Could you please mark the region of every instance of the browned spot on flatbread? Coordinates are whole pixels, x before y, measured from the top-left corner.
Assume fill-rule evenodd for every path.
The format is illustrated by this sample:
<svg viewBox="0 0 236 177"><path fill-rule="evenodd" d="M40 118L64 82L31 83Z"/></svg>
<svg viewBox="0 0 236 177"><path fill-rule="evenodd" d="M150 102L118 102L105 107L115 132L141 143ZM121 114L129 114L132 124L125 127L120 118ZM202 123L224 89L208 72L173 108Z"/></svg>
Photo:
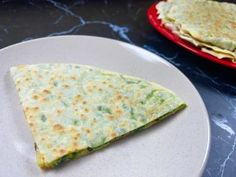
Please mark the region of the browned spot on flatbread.
<svg viewBox="0 0 236 177"><path fill-rule="evenodd" d="M81 95L79 95L79 94L75 96L73 100L73 104L75 104L81 101L83 100L81 99L83 99Z"/></svg>
<svg viewBox="0 0 236 177"><path fill-rule="evenodd" d="M73 127L72 126L69 130L73 133L77 133L77 130Z"/></svg>
<svg viewBox="0 0 236 177"><path fill-rule="evenodd" d="M91 125L94 126L97 122L98 121L94 118Z"/></svg>
<svg viewBox="0 0 236 177"><path fill-rule="evenodd" d="M66 84L64 84L63 87L67 89L71 87L70 86Z"/></svg>
<svg viewBox="0 0 236 177"><path fill-rule="evenodd" d="M64 129L64 127L63 126L59 124L55 124L53 127L53 130L58 131L63 131Z"/></svg>
<svg viewBox="0 0 236 177"><path fill-rule="evenodd" d="M86 117L84 114L80 114L80 118L83 119L87 118Z"/></svg>
<svg viewBox="0 0 236 177"><path fill-rule="evenodd" d="M85 133L91 133L90 129L87 128L85 131L87 132Z"/></svg>
<svg viewBox="0 0 236 177"><path fill-rule="evenodd" d="M46 89L45 89L44 88L43 93L48 94L52 93L48 90Z"/></svg>
<svg viewBox="0 0 236 177"><path fill-rule="evenodd" d="M121 94L117 94L115 98L115 100L121 100L122 99L122 95Z"/></svg>
<svg viewBox="0 0 236 177"><path fill-rule="evenodd" d="M43 97L42 102L48 102L50 100L48 98L44 98Z"/></svg>
<svg viewBox="0 0 236 177"><path fill-rule="evenodd" d="M109 115L108 118L110 120L114 120L116 118L112 115Z"/></svg>
<svg viewBox="0 0 236 177"><path fill-rule="evenodd" d="M232 28L236 29L236 23L235 22L231 22L230 21Z"/></svg>
<svg viewBox="0 0 236 177"><path fill-rule="evenodd" d="M64 149L60 149L59 152L60 154L64 154L66 151Z"/></svg>
<svg viewBox="0 0 236 177"><path fill-rule="evenodd" d="M33 107L32 110L33 112L37 112L39 109L39 107Z"/></svg>
<svg viewBox="0 0 236 177"><path fill-rule="evenodd" d="M117 108L115 111L115 113L119 115L122 114L123 111L121 109Z"/></svg>
<svg viewBox="0 0 236 177"><path fill-rule="evenodd" d="M76 77L74 76L69 77L73 80L76 80Z"/></svg>
<svg viewBox="0 0 236 177"><path fill-rule="evenodd" d="M27 112L29 109L29 107L25 107L24 111Z"/></svg>
<svg viewBox="0 0 236 177"><path fill-rule="evenodd" d="M35 101L36 100L39 98L37 95L33 95L32 97Z"/></svg>
<svg viewBox="0 0 236 177"><path fill-rule="evenodd" d="M117 136L116 132L112 132L111 135L112 138L115 138Z"/></svg>
<svg viewBox="0 0 236 177"><path fill-rule="evenodd" d="M73 142L73 146L74 148L77 147L77 143L75 142Z"/></svg>
<svg viewBox="0 0 236 177"><path fill-rule="evenodd" d="M78 140L80 138L80 134L78 132L73 138L74 140Z"/></svg>
<svg viewBox="0 0 236 177"><path fill-rule="evenodd" d="M219 20L216 20L214 24L215 29L216 28L219 28L221 23Z"/></svg>
<svg viewBox="0 0 236 177"><path fill-rule="evenodd" d="M85 112L89 112L89 109L87 108L84 109Z"/></svg>
<svg viewBox="0 0 236 177"><path fill-rule="evenodd" d="M61 115L62 111L63 110L57 109L57 111L56 109L57 115Z"/></svg>

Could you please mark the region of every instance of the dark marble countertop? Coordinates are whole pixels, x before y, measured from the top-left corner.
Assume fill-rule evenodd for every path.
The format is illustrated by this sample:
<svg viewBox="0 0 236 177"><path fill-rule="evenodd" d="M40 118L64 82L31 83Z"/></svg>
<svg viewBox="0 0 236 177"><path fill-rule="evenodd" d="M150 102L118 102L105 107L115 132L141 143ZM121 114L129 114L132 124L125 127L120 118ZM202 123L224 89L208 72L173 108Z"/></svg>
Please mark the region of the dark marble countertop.
<svg viewBox="0 0 236 177"><path fill-rule="evenodd" d="M236 176L236 116L236 80L234 77L236 71L221 66L196 56L179 47L163 37L151 27L146 17L146 12L149 6L156 1L150 0L93 0L54 1L52 0L43 1L35 0L22 1L14 0L2 0L0 3L0 47L2 48L21 41L29 40L41 37L73 34L76 35L87 35L107 37L123 41L139 46L152 52L162 57L177 67L190 79L197 89L205 102L210 117L211 129L211 147L209 159L203 177L231 177ZM0 59L0 64L4 65L4 60Z"/></svg>

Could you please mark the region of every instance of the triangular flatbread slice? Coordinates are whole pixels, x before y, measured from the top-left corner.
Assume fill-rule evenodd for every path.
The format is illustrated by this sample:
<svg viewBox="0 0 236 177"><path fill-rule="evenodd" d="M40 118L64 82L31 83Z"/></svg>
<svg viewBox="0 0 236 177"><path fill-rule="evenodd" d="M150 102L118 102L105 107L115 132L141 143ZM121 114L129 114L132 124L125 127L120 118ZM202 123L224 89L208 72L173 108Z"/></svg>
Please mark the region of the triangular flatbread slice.
<svg viewBox="0 0 236 177"><path fill-rule="evenodd" d="M15 83L27 122L32 132L35 143L37 159L38 165L42 168L52 168L65 161L76 158L106 146L111 142L131 133L149 126L163 119L167 116L185 107L185 103L172 92L154 83L137 78L88 66L73 64L39 64L37 65L22 65L11 68L11 75Z"/></svg>

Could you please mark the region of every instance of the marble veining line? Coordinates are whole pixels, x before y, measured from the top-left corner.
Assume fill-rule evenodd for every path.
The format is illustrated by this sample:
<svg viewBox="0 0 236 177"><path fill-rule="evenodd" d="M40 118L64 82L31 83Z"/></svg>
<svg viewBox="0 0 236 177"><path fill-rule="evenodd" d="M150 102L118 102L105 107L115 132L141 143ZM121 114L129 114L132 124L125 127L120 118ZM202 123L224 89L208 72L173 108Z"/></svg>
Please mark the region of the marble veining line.
<svg viewBox="0 0 236 177"><path fill-rule="evenodd" d="M232 100L236 99L234 98L229 99L229 98L225 96L221 93L222 94L222 98L223 96L224 98L229 104L233 110L232 113L232 118L235 119L236 119L236 105L235 107L236 104L232 102L234 101Z"/></svg>
<svg viewBox="0 0 236 177"><path fill-rule="evenodd" d="M73 5L73 6L80 5L84 5L86 2L86 0L78 0L74 2Z"/></svg>
<svg viewBox="0 0 236 177"><path fill-rule="evenodd" d="M227 165L227 162L231 160L231 157L235 150L236 142L236 136L234 136L234 142L230 151L223 162L220 166L219 173L217 173L221 176L219 177L223 177L224 176L224 172ZM232 135L230 136L235 135L234 129L233 131L232 128L228 125L224 126L225 122L223 122L223 124L218 121L216 124L218 123L218 126L226 131L230 134ZM230 105L233 109L234 112L236 109L236 108L232 103L230 99L229 99L221 93L218 89L214 88L218 94L220 94ZM214 118L212 119L215 124L214 119ZM223 121L227 121L226 119ZM236 118L234 117L233 117L234 119Z"/></svg>
<svg viewBox="0 0 236 177"><path fill-rule="evenodd" d="M143 49L144 48L150 51L151 52L156 54L162 57L167 59L168 61L177 66L180 66L181 64L174 61L174 59L176 59L178 55L178 54L177 52L174 56L170 57L166 56L165 55L160 53L152 47L148 45L143 45Z"/></svg>
<svg viewBox="0 0 236 177"><path fill-rule="evenodd" d="M151 41L156 43L160 43L161 45L162 42L160 38L156 35L152 36L153 35L147 35L145 32L139 31L139 35L144 38L151 42Z"/></svg>
<svg viewBox="0 0 236 177"><path fill-rule="evenodd" d="M7 28L3 25L0 25L0 27L3 31L4 33L8 34L9 32Z"/></svg>
<svg viewBox="0 0 236 177"><path fill-rule="evenodd" d="M100 24L105 25L112 29L113 32L118 33L119 36L126 41L130 43L133 43L130 39L127 34L129 32L129 28L125 26L120 26L113 24L109 22L103 21L85 21L84 24L79 24L67 30L59 32L57 32L47 35L50 36L54 36L70 34L76 33L80 28L86 25L95 24Z"/></svg>
<svg viewBox="0 0 236 177"><path fill-rule="evenodd" d="M199 74L197 74L209 80L214 84L218 86L223 86L227 88L229 88L235 91L236 90L236 86L234 86L230 84L219 81L217 80L220 80L216 77L212 77L212 78L209 76L204 72L200 69L198 67L197 71L198 69Z"/></svg>
<svg viewBox="0 0 236 177"><path fill-rule="evenodd" d="M105 16L109 17L109 13L108 15L107 13L103 8L101 11Z"/></svg>
<svg viewBox="0 0 236 177"><path fill-rule="evenodd" d="M235 98L228 99L230 98L227 97L223 97L226 99L224 100L228 100L227 101L230 105L233 110L232 113L232 118L236 119L236 105L235 107L236 104L234 103L233 102ZM223 95L222 94L222 96L223 96Z"/></svg>
<svg viewBox="0 0 236 177"><path fill-rule="evenodd" d="M24 39L20 42L29 41L27 40L32 40L34 38L30 37L28 37Z"/></svg>
<svg viewBox="0 0 236 177"><path fill-rule="evenodd" d="M235 93L236 89L236 87L230 84L219 81L220 80L216 77L212 77L212 78L205 73L201 70L199 68L197 69L199 73L197 73L194 71L192 72L208 80L213 84L218 87L224 88L231 91L231 92ZM234 97L230 97L230 98L226 96L217 89L218 88L212 87L219 95L221 95L224 100L231 106L232 110L232 118L235 119L236 119L236 98ZM235 103L232 102L235 100Z"/></svg>
<svg viewBox="0 0 236 177"><path fill-rule="evenodd" d="M132 16L134 20L137 20L139 13L144 9L142 8L138 8L134 16Z"/></svg>
<svg viewBox="0 0 236 177"><path fill-rule="evenodd" d="M7 28L4 28L3 30L7 35L9 32Z"/></svg>
<svg viewBox="0 0 236 177"><path fill-rule="evenodd" d="M230 151L227 156L223 162L220 166L220 169L218 175L219 173L220 177L223 177L224 176L224 172L227 165L227 162L232 159L230 159L230 158L234 152L235 151L236 141L236 136L234 136L234 142ZM228 132L229 134L234 135L235 135L235 133L232 129L232 128L227 125L228 126L226 126L221 123L222 124L218 125L221 128ZM233 109L235 111L236 109L234 105L232 104L231 99L229 102L228 98L223 95L220 91L215 88L214 88L218 94L220 94L230 105ZM213 120L214 122L214 117ZM226 118L225 120L227 121ZM219 124L219 122L217 123Z"/></svg>
<svg viewBox="0 0 236 177"><path fill-rule="evenodd" d="M67 30L59 32L55 32L48 35L48 37L55 36L64 35L76 33L74 32L81 27L82 27L82 24L80 24L75 26L74 26L71 28Z"/></svg>
<svg viewBox="0 0 236 177"><path fill-rule="evenodd" d="M206 169L206 171L209 177L212 177L212 175L209 169Z"/></svg>
<svg viewBox="0 0 236 177"><path fill-rule="evenodd" d="M226 124L228 123L227 119L223 118L225 119L220 119L215 117L217 116L213 116L212 121L219 127L224 130L228 133L229 133L229 138L233 135L235 135L235 133L233 129L228 125Z"/></svg>
<svg viewBox="0 0 236 177"><path fill-rule="evenodd" d="M28 0L28 4L30 4L30 5L35 7L39 9L41 9L41 7L35 4L33 0Z"/></svg>
<svg viewBox="0 0 236 177"><path fill-rule="evenodd" d="M64 17L64 15L63 15L59 16L59 17L54 23L54 24L58 24Z"/></svg>
<svg viewBox="0 0 236 177"><path fill-rule="evenodd" d="M138 9L135 14L135 17L137 17L142 10L142 8L138 8Z"/></svg>
<svg viewBox="0 0 236 177"><path fill-rule="evenodd" d="M230 99L218 90L219 89L214 88L219 95L221 95L224 100L230 105L233 110L232 111L232 118L235 119L236 119L236 105L235 107L236 104L232 102L234 101L233 100L236 98L232 98Z"/></svg>
<svg viewBox="0 0 236 177"><path fill-rule="evenodd" d="M133 44L133 43L127 35L128 31L129 33L129 28L127 27L120 27L120 26L105 22L103 22L100 24L107 25L115 32L118 33L120 37L128 42Z"/></svg>
<svg viewBox="0 0 236 177"><path fill-rule="evenodd" d="M212 78L206 74L206 73L201 70L202 69L197 68L197 71L196 69L197 72L194 72L195 74L200 76L212 82L214 85L221 86L221 84L216 81L217 78L216 77L212 77Z"/></svg>
<svg viewBox="0 0 236 177"><path fill-rule="evenodd" d="M84 19L80 16L71 11L69 7L66 5L56 1L52 0L46 0L49 2L54 5L54 6L60 10L64 11L66 14L74 17L80 20L80 23L83 24L85 23Z"/></svg>
<svg viewBox="0 0 236 177"><path fill-rule="evenodd" d="M127 34L129 32L129 28L124 26L120 26L104 21L86 21L80 16L71 11L69 7L66 5L56 1L52 0L46 0L55 6L57 8L61 10L67 14L71 16L75 17L79 19L81 24L74 26L71 28L67 30L59 32L57 32L47 35L49 36L53 36L69 34L77 32L80 28L86 25L93 24L101 24L106 25L110 28L111 28L113 32L118 33L119 36L126 41L133 44L133 43L130 39Z"/></svg>
<svg viewBox="0 0 236 177"><path fill-rule="evenodd" d="M224 175L225 168L227 164L227 163L230 159L232 154L234 153L236 144L236 136L235 136L233 145L231 150L223 162L220 166L220 172L219 170L220 177L223 177Z"/></svg>
<svg viewBox="0 0 236 177"><path fill-rule="evenodd" d="M223 138L220 136L214 137L216 136L212 136L212 139L216 138L214 139L219 140L220 140L226 144L230 146L233 145L231 143L224 138ZM229 138L231 138L230 136Z"/></svg>

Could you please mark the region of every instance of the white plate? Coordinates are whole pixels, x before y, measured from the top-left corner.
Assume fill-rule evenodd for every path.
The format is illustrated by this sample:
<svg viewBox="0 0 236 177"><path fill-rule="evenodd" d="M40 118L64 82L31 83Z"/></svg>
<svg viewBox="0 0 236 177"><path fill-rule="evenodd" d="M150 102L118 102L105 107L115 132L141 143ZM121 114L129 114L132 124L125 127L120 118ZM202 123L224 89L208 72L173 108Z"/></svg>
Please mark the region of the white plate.
<svg viewBox="0 0 236 177"><path fill-rule="evenodd" d="M210 134L209 121L206 109L197 91L186 77L172 65L159 57L147 51L132 45L117 41L98 37L80 36L64 36L39 39L14 45L1 50L0 55L0 143L1 158L0 163L0 176L9 177L36 177L40 176L51 177L139 177L196 177L201 175L206 161L209 148L210 138ZM139 77L156 82L172 90L188 103L188 107L170 119L141 132L133 136L123 139L104 149L82 158L71 162L55 170L43 171L38 168L35 159L33 140L25 121L21 106L12 81L9 75L9 67L20 64L35 64L38 63L75 63L93 65L106 69L123 73Z"/></svg>

